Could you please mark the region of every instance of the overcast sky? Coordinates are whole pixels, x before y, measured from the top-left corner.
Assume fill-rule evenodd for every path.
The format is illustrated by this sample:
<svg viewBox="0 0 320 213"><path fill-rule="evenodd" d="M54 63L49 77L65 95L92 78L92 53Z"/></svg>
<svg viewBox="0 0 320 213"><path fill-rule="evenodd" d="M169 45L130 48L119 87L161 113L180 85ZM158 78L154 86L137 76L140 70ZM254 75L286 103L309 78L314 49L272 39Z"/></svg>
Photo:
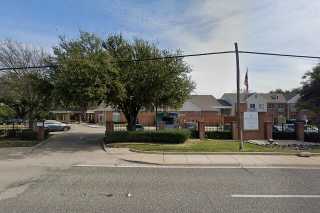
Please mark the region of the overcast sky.
<svg viewBox="0 0 320 213"><path fill-rule="evenodd" d="M320 55L320 47L318 41L320 33L320 0L182 0L60 0L51 1L35 0L2 0L1 4L0 27L0 39L10 38L50 50L51 46L56 44L58 35L64 35L70 38L77 36L80 30L93 32L103 36L116 32L122 33L129 38L140 37L157 43L164 48L175 49L180 48L185 54L194 53L233 50L234 41L238 41L240 50L260 51L312 55ZM299 87L303 73L317 64L318 60L293 59L265 56L240 55L242 86L246 69L249 69L249 82L250 90L258 92L265 92L276 88L289 89ZM219 97L225 92L234 92L236 88L235 83L235 59L233 54L229 55L209 56L185 59L193 68L192 77L197 84L196 94L211 94Z"/></svg>

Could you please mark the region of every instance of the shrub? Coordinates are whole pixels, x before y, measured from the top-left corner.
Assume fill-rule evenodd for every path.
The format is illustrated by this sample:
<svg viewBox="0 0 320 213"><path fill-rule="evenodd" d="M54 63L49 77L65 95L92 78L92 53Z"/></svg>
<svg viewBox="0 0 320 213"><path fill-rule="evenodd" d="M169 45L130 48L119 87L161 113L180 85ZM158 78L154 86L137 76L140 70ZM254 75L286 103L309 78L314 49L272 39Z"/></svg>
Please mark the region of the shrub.
<svg viewBox="0 0 320 213"><path fill-rule="evenodd" d="M232 139L232 132L230 131L224 131L220 132L218 131L215 131L211 132L206 132L205 134L208 139Z"/></svg>
<svg viewBox="0 0 320 213"><path fill-rule="evenodd" d="M112 132L106 133L106 135L104 139L106 143L123 142L136 142L157 143L167 143L176 144L185 142L190 136L190 131L186 130L161 130L159 131L149 131L151 132L143 131L126 131Z"/></svg>
<svg viewBox="0 0 320 213"><path fill-rule="evenodd" d="M199 138L199 134L197 130L193 129L194 130L189 130L190 132L190 138L196 139Z"/></svg>

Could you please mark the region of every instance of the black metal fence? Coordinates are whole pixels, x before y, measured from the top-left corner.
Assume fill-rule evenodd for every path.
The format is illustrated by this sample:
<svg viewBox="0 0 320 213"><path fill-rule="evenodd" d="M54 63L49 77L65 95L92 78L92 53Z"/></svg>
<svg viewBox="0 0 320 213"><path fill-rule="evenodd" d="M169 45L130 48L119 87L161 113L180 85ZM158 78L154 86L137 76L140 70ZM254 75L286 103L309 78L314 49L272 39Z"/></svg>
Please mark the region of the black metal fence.
<svg viewBox="0 0 320 213"><path fill-rule="evenodd" d="M230 124L220 124L222 125L205 126L205 132L206 138L211 139L232 139L232 125Z"/></svg>
<svg viewBox="0 0 320 213"><path fill-rule="evenodd" d="M232 139L232 125L230 124L220 124L215 125L209 124L205 126L205 134L206 138L211 139ZM183 124L176 128L181 128L190 130L191 134L191 138L199 138L198 125L199 124L195 123L188 122ZM136 127L136 131L156 131L161 129L158 125L158 129L156 126L147 126L137 125ZM113 131L127 131L127 123L113 123ZM171 129L175 129L173 128L168 128Z"/></svg>
<svg viewBox="0 0 320 213"><path fill-rule="evenodd" d="M9 124L4 124L0 125L0 139L3 138L14 138L30 140L32 139L36 139L37 135L36 132L34 132L32 128L28 128L25 124L21 123L13 123Z"/></svg>
<svg viewBox="0 0 320 213"><path fill-rule="evenodd" d="M320 128L314 125L305 125L304 130L304 137L305 141L309 142L313 142L320 143Z"/></svg>
<svg viewBox="0 0 320 213"><path fill-rule="evenodd" d="M273 126L273 139L280 140L296 140L296 131L295 124L276 124L274 125Z"/></svg>

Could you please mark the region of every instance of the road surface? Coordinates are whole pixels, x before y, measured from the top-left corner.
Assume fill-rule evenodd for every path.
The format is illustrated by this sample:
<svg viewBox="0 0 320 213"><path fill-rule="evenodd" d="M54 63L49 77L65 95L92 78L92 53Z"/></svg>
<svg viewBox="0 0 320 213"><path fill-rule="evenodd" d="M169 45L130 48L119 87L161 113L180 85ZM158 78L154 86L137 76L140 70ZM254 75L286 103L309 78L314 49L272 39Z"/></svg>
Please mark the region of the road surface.
<svg viewBox="0 0 320 213"><path fill-rule="evenodd" d="M121 212L235 212L243 213L256 212L306 213L319 212L320 206L320 170L312 169L236 169L190 168L129 168L73 167L67 170L56 170L52 171L37 181L24 183L13 187L12 194L7 193L7 197L16 193L13 197L0 200L0 212L30 212L34 213L41 212L110 212L114 213ZM18 195L19 190L24 191ZM27 189L22 188L27 185Z"/></svg>

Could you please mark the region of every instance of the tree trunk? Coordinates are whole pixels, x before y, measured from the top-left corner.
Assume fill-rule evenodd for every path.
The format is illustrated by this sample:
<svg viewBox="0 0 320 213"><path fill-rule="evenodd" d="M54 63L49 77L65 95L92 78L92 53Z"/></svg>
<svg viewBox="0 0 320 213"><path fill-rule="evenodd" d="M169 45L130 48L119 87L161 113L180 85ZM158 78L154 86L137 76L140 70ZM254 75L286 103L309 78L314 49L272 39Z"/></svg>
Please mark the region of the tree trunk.
<svg viewBox="0 0 320 213"><path fill-rule="evenodd" d="M33 129L34 125L34 120L33 119L29 119L28 123L28 127L31 129Z"/></svg>
<svg viewBox="0 0 320 213"><path fill-rule="evenodd" d="M134 131L136 130L136 126L137 114L139 113L128 113L128 114L126 113L125 115L128 123L127 130L130 131Z"/></svg>
<svg viewBox="0 0 320 213"><path fill-rule="evenodd" d="M157 117L158 110L158 106L156 104L155 111L155 122L156 130L158 130L158 126Z"/></svg>

